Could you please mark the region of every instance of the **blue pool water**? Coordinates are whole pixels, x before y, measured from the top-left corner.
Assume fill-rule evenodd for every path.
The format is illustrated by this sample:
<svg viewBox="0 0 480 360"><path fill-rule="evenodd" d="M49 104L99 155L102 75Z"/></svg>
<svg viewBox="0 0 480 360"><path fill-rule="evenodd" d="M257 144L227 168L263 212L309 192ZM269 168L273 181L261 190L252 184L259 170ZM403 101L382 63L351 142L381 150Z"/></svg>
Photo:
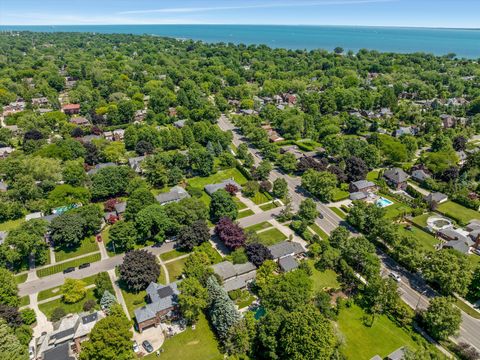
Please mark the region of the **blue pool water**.
<svg viewBox="0 0 480 360"><path fill-rule="evenodd" d="M210 43L224 42L250 44L264 44L276 48L299 49L324 49L332 51L335 47L339 46L347 50L357 51L362 48L387 52L397 52L401 53L424 52L442 55L453 53L460 57L473 58L480 58L480 30L433 28L383 27L348 26L291 26L269 25L53 25L49 26L17 25L2 25L0 31L20 30L25 31L54 32L79 32L141 34L200 40Z"/></svg>
<svg viewBox="0 0 480 360"><path fill-rule="evenodd" d="M389 206L395 203L383 197L380 197L376 202L377 205L382 208Z"/></svg>

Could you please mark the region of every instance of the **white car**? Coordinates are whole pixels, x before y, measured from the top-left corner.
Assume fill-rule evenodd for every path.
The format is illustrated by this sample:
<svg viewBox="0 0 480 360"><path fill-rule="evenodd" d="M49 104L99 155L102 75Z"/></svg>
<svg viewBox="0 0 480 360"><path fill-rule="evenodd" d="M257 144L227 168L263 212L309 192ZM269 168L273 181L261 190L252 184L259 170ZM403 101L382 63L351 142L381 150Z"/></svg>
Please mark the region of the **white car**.
<svg viewBox="0 0 480 360"><path fill-rule="evenodd" d="M140 349L139 348L138 344L135 340L133 343L133 351L136 353L138 353Z"/></svg>
<svg viewBox="0 0 480 360"><path fill-rule="evenodd" d="M389 276L393 278L396 282L400 282L401 280L401 279L400 275L394 272L390 272Z"/></svg>

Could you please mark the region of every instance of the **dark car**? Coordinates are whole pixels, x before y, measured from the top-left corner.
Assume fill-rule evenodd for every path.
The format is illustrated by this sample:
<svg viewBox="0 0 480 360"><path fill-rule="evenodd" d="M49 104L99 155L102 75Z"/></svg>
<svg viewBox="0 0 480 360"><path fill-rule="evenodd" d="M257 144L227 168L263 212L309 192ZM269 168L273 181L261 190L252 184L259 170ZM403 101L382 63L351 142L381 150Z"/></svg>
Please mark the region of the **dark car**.
<svg viewBox="0 0 480 360"><path fill-rule="evenodd" d="M148 340L146 340L142 342L142 345L147 352L150 353L154 351L152 350L154 350L152 345L151 344Z"/></svg>
<svg viewBox="0 0 480 360"><path fill-rule="evenodd" d="M68 273L75 271L75 267L69 267L63 270L64 275L65 274Z"/></svg>
<svg viewBox="0 0 480 360"><path fill-rule="evenodd" d="M79 268L80 269L82 269L90 267L90 263L84 263L80 265Z"/></svg>

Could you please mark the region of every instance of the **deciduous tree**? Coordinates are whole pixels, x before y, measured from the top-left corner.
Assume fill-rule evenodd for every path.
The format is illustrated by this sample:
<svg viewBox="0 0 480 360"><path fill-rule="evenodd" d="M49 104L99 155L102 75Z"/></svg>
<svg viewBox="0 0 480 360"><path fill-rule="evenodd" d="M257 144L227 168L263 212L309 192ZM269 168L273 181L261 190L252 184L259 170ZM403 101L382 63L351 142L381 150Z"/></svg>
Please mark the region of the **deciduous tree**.
<svg viewBox="0 0 480 360"><path fill-rule="evenodd" d="M151 253L145 250L134 250L126 253L122 263L119 268L120 272L120 279L125 285L129 289L136 292L146 289L151 282L156 282L160 274L160 266L158 265L156 257Z"/></svg>

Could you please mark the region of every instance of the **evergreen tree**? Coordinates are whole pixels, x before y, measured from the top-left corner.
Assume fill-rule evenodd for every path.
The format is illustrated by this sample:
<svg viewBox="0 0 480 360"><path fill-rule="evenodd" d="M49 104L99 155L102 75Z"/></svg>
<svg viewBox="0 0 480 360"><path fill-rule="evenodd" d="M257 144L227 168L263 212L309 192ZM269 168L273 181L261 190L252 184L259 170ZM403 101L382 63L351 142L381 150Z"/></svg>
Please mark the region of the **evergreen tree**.
<svg viewBox="0 0 480 360"><path fill-rule="evenodd" d="M106 289L101 299L100 303L102 310L108 312L110 309L117 301L116 297L107 290Z"/></svg>

